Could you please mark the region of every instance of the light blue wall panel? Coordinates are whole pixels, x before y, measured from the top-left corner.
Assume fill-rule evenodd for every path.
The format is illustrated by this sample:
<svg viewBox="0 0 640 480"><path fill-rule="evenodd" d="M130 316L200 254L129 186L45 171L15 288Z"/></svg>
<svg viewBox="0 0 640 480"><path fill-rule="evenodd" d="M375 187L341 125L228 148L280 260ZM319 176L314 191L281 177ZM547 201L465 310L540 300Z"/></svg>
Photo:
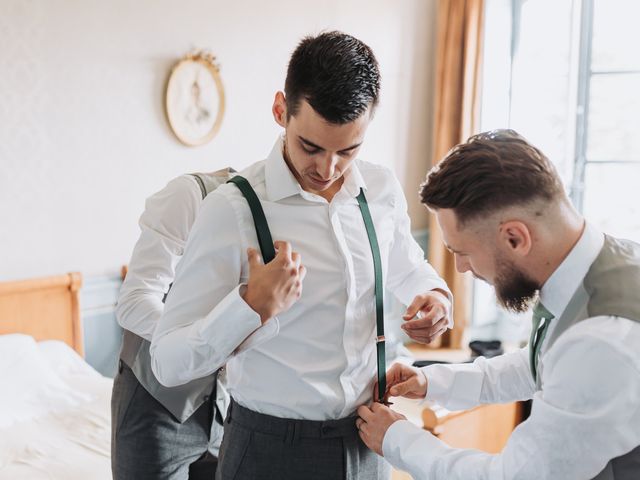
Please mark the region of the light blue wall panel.
<svg viewBox="0 0 640 480"><path fill-rule="evenodd" d="M115 306L121 281L118 275L113 277L90 277L85 279L81 292L80 302L84 333L85 359L95 369L105 376L111 377L115 375L122 331L116 320L115 313Z"/></svg>

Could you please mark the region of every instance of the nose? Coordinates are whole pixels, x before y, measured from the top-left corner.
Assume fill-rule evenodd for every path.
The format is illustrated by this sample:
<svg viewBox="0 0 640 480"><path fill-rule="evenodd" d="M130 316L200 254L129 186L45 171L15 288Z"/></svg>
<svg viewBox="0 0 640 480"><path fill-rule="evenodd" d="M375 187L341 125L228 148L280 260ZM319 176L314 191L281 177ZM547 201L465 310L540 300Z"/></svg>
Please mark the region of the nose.
<svg viewBox="0 0 640 480"><path fill-rule="evenodd" d="M337 155L328 154L328 155L324 157L317 163L316 168L317 175L324 180L329 180L333 177L335 173L335 169L339 159Z"/></svg>

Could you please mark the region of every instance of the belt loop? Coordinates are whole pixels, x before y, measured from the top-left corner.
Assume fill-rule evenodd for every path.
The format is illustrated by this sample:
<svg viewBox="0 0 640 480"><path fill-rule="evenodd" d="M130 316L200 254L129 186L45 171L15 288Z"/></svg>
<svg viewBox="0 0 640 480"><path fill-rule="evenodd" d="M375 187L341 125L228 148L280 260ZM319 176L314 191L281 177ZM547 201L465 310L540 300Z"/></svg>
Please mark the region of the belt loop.
<svg viewBox="0 0 640 480"><path fill-rule="evenodd" d="M285 444L294 445L299 442L301 426L301 420L293 420L288 422L284 440Z"/></svg>
<svg viewBox="0 0 640 480"><path fill-rule="evenodd" d="M293 432L291 441L291 445L295 445L299 442L301 426L301 421L297 420L296 419L293 423Z"/></svg>

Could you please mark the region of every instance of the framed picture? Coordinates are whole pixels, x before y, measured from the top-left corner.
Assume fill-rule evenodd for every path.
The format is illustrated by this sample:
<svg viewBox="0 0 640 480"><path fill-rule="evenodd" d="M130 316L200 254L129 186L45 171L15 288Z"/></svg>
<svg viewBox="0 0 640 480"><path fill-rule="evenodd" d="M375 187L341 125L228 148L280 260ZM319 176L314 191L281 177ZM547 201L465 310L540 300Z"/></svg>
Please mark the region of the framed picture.
<svg viewBox="0 0 640 480"><path fill-rule="evenodd" d="M215 61L215 57L205 52L196 52L186 56L175 64L172 69L167 83L165 105L168 121L173 132L182 143L189 146L197 146L205 144L212 140L220 128L225 110L225 96L218 66Z"/></svg>

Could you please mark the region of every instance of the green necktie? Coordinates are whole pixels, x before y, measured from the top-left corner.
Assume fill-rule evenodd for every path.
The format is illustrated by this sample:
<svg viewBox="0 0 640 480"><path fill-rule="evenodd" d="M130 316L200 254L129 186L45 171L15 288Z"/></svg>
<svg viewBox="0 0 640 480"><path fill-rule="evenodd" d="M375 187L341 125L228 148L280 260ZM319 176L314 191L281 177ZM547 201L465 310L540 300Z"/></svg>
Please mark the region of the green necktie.
<svg viewBox="0 0 640 480"><path fill-rule="evenodd" d="M538 301L534 307L533 312L533 325L529 344L530 350L530 365L533 378L536 382L537 377L538 354L542 343L546 334L547 328L554 316Z"/></svg>

